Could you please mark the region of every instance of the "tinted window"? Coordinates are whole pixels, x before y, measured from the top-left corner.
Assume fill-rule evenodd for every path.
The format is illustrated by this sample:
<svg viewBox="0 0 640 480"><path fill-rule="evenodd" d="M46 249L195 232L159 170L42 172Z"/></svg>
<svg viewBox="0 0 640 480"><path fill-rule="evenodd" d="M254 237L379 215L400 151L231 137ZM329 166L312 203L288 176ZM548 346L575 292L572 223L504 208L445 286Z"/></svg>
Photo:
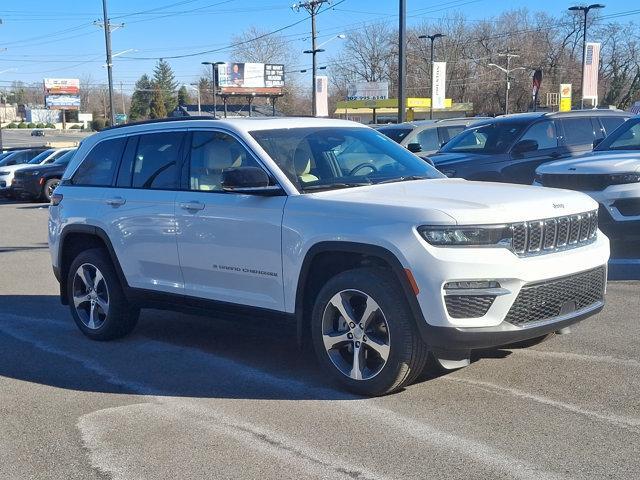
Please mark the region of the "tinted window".
<svg viewBox="0 0 640 480"><path fill-rule="evenodd" d="M81 163L73 177L72 183L76 185L95 186L111 186L114 174L121 158L125 142L125 138L117 138L102 141L97 144L93 148Z"/></svg>
<svg viewBox="0 0 640 480"><path fill-rule="evenodd" d="M412 131L412 127L390 127L388 128L380 128L379 131L389 138L399 143Z"/></svg>
<svg viewBox="0 0 640 480"><path fill-rule="evenodd" d="M73 150L71 150L67 151L58 157L53 163L55 165L67 165L73 157L76 151L74 148Z"/></svg>
<svg viewBox="0 0 640 480"><path fill-rule="evenodd" d="M533 125L526 131L521 140L533 140L537 142L538 146L538 150L557 147L558 145L556 130L555 125L553 121L543 121Z"/></svg>
<svg viewBox="0 0 640 480"><path fill-rule="evenodd" d="M592 145L595 138L594 129L590 118L567 118L561 120L564 131L564 140L565 144L570 146L585 145Z"/></svg>
<svg viewBox="0 0 640 480"><path fill-rule="evenodd" d="M258 167L260 166L244 147L233 137L225 133L209 131L193 132L190 152L189 185L190 190L213 191L222 191L222 174L227 169L247 166Z"/></svg>
<svg viewBox="0 0 640 480"><path fill-rule="evenodd" d="M438 129L440 133L440 138L441 142L445 143L450 141L454 137L463 131L467 127L461 126L450 126L446 127L439 127Z"/></svg>
<svg viewBox="0 0 640 480"><path fill-rule="evenodd" d="M640 150L640 122L628 122L623 129L616 131L615 135L607 137L597 149L598 150Z"/></svg>
<svg viewBox="0 0 640 480"><path fill-rule="evenodd" d="M605 131L605 135L609 135L617 128L625 122L626 118L624 117L600 117L600 120L604 127Z"/></svg>
<svg viewBox="0 0 640 480"><path fill-rule="evenodd" d="M164 132L140 136L136 153L134 159L132 184L133 188L156 189L177 189L179 184L178 177L178 167L181 144L185 135L183 132Z"/></svg>
<svg viewBox="0 0 640 480"><path fill-rule="evenodd" d="M36 165L41 163L46 158L50 155L54 153L54 149L49 149L51 150L46 150L43 152L34 157L33 159L29 161L29 164Z"/></svg>
<svg viewBox="0 0 640 480"><path fill-rule="evenodd" d="M421 131L417 134L417 141L421 146L422 150L437 150L440 148L438 136L437 128L428 128Z"/></svg>
<svg viewBox="0 0 640 480"><path fill-rule="evenodd" d="M390 139L370 129L355 128L317 127L254 131L250 133L281 169L301 191L353 187L378 183L384 181L410 180L417 178L442 178L441 174L425 162Z"/></svg>
<svg viewBox="0 0 640 480"><path fill-rule="evenodd" d="M468 129L454 138L441 149L441 152L460 152L484 154L488 154L505 153L515 140L522 132L527 125L526 123L504 122L497 122Z"/></svg>

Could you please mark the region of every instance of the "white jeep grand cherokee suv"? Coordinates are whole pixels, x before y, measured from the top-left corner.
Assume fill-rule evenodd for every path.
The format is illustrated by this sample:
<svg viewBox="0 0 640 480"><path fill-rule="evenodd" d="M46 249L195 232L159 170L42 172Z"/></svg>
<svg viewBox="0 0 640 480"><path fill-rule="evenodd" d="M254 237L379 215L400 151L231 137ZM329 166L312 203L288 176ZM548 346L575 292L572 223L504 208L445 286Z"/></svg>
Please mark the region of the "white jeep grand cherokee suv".
<svg viewBox="0 0 640 480"><path fill-rule="evenodd" d="M62 303L69 304L75 322L86 336L100 341L128 334L135 326L140 308L199 309L216 316L228 312L253 313L268 321L274 314L292 318L302 345L310 340L324 369L348 389L369 396L395 391L417 378L431 353L445 369L467 364L471 350L533 340L562 329L601 310L604 304L609 242L597 229L597 202L578 192L445 178L432 167L385 136L365 126L347 121L305 118L187 119L116 127L84 139L53 196L50 210L49 239L54 271L60 282Z"/></svg>

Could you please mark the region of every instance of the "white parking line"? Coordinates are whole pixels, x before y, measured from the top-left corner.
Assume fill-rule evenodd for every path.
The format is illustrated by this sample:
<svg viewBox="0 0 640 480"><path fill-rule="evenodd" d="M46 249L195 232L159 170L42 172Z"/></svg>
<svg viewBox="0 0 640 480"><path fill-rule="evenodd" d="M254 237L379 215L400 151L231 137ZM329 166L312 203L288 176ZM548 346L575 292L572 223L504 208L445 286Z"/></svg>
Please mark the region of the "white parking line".
<svg viewBox="0 0 640 480"><path fill-rule="evenodd" d="M310 396L329 399L326 407L336 409L336 414L348 414L360 417L367 415L381 423L448 452L453 451L494 469L502 470L510 477L524 480L562 478L556 474L527 463L501 450L466 437L441 430L425 422L405 417L391 410L376 406L369 400L354 401L355 397L346 401L331 400L350 398L334 390L311 385L287 378L282 378L231 360L187 347L178 346L153 340L144 341L137 339L135 345L136 355L167 359L177 357L182 359L181 363L195 363L203 371L233 372L235 380L242 377L243 383L251 385L264 385L271 389L292 393L294 397L306 398ZM81 363L84 367L102 377L110 383L139 394L154 395L157 400L165 403L169 400L164 396L173 393L133 380L129 380L107 368L95 358L103 358L93 350L90 356L49 343L58 334L68 335L77 329L69 322L64 322L5 314L0 316L0 331L47 352L62 356ZM111 350L131 348L115 342L109 346ZM54 323L55 329L50 336L45 333L46 326ZM346 467L339 466L350 471L359 471L358 466ZM306 451L305 446L292 444L302 452ZM229 419L228 425L238 425ZM180 399L182 405L190 401ZM250 431L245 431L243 435L249 435ZM361 404L366 401L366 408ZM252 426L254 433L257 427Z"/></svg>
<svg viewBox="0 0 640 480"><path fill-rule="evenodd" d="M630 429L637 433L640 426L640 419L627 417L606 413L602 413L582 408L578 406L529 393L516 389L502 386L488 382L458 377L448 376L450 377L442 377L443 380L468 384L499 394L505 394L529 400L538 403L564 410L584 416L626 429Z"/></svg>
<svg viewBox="0 0 640 480"><path fill-rule="evenodd" d="M610 356L578 354L574 353L537 350L531 349L515 349L511 351L513 354L537 357L542 357L555 358L563 360L571 360L591 362L627 367L640 368L640 361L633 359L622 359Z"/></svg>

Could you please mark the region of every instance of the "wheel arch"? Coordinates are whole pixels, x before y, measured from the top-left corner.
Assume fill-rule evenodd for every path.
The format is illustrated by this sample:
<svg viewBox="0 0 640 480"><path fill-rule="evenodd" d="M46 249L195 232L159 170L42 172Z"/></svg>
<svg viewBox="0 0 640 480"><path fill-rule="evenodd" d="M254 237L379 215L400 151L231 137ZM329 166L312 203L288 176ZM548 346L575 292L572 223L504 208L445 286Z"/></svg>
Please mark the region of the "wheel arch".
<svg viewBox="0 0 640 480"><path fill-rule="evenodd" d="M407 275L405 268L395 254L384 247L376 245L353 242L339 241L324 241L314 245L307 251L299 274L295 300L295 313L297 333L297 339L299 346L304 343L310 320L311 311L316 295L328 279L341 272L354 268L371 265L384 267L390 270L400 285L411 309L414 319L419 322L424 320L416 295Z"/></svg>
<svg viewBox="0 0 640 480"><path fill-rule="evenodd" d="M67 282L68 270L75 257L81 252L91 248L102 248L107 251L120 281L124 291L126 292L128 285L120 264L118 260L114 249L108 236L105 231L98 227L90 225L67 225L61 233L58 254L58 264L61 302L66 305L67 303Z"/></svg>

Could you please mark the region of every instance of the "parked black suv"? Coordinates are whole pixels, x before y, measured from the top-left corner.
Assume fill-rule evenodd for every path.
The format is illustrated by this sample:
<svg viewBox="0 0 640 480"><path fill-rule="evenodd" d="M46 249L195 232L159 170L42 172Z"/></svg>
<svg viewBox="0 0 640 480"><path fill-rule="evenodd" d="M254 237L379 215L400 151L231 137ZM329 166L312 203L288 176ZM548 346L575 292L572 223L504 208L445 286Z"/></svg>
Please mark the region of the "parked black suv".
<svg viewBox="0 0 640 480"><path fill-rule="evenodd" d="M74 149L65 153L56 159L53 163L24 168L16 172L11 187L15 196L22 197L27 197L34 200L38 200L50 201L53 192L60 182L61 178L76 150Z"/></svg>
<svg viewBox="0 0 640 480"><path fill-rule="evenodd" d="M534 180L536 168L543 163L576 156L592 150L593 146L629 118L631 114L617 110L580 110L580 111L545 113L535 112L502 116L474 125L454 138L438 152L430 157L436 167L447 176L476 180L531 184Z"/></svg>

